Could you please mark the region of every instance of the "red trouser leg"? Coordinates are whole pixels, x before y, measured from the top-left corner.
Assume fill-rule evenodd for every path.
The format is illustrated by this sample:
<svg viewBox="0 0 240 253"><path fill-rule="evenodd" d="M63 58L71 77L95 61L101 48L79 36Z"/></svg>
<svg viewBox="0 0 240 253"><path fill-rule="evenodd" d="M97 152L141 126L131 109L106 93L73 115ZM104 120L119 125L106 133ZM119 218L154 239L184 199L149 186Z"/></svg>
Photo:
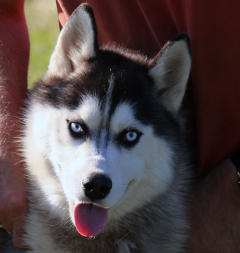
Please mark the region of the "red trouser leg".
<svg viewBox="0 0 240 253"><path fill-rule="evenodd" d="M24 173L22 164L19 162L19 158L16 154L16 148L15 139L19 134L19 125L16 118L20 115L27 87L27 72L29 56L29 40L27 28L24 15L24 0L0 0L0 204L0 223L13 234L14 242L16 246L20 246L20 232L23 222L23 215L26 209L26 205L24 189Z"/></svg>

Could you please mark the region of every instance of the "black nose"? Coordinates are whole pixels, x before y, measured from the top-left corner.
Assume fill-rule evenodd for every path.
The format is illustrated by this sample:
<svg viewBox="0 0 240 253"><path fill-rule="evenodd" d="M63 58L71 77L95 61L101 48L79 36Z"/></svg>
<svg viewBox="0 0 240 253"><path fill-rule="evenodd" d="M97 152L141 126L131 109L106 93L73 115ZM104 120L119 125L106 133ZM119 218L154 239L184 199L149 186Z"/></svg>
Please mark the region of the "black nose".
<svg viewBox="0 0 240 253"><path fill-rule="evenodd" d="M83 184L84 188L84 191L87 197L93 201L105 198L109 193L112 187L112 182L110 178L105 175L101 174L100 175L96 175L91 178L86 182Z"/></svg>

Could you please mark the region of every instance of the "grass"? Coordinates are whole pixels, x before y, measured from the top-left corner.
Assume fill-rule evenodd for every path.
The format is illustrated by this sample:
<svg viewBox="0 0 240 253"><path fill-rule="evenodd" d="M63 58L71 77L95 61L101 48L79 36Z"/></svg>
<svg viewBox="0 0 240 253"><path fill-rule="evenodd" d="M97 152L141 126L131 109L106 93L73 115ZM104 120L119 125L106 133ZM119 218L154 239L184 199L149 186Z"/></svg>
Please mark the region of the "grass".
<svg viewBox="0 0 240 253"><path fill-rule="evenodd" d="M57 15L56 5L54 0L25 0L25 13L27 21L29 32L31 46L30 53L30 62L28 74L28 85L30 89L35 82L39 79L46 70L49 62L50 55L54 48L59 30Z"/></svg>

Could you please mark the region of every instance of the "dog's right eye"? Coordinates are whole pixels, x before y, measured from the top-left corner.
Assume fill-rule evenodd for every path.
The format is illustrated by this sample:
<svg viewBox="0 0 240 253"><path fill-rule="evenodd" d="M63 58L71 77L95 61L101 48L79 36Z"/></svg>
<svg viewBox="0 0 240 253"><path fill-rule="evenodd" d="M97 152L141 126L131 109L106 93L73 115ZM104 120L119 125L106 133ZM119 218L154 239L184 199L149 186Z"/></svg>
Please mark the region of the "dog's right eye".
<svg viewBox="0 0 240 253"><path fill-rule="evenodd" d="M88 134L88 130L85 124L84 123L76 122L70 122L68 126L69 126L69 130L71 135L75 138L83 138L87 136Z"/></svg>

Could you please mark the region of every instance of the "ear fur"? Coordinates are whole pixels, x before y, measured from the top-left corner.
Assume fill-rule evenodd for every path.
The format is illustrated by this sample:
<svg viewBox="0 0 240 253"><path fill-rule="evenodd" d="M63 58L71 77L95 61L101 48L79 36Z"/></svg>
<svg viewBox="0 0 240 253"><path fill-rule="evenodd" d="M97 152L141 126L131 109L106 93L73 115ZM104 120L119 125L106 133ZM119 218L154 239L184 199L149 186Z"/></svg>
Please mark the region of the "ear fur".
<svg viewBox="0 0 240 253"><path fill-rule="evenodd" d="M51 56L49 64L47 73L62 77L63 76L68 75L78 70L79 66L81 66L78 62L83 62L90 59L95 57L97 53L98 49L97 37L97 33L95 20L93 12L90 6L86 4L82 4L74 11L67 22L62 29L59 35L56 46Z"/></svg>
<svg viewBox="0 0 240 253"><path fill-rule="evenodd" d="M153 80L155 84L157 90L161 95L161 100L163 104L167 109L169 111L175 114L179 111L185 93L186 87L190 72L191 68L191 62L190 43L187 35L182 34L177 37L171 41L167 42L158 55L155 57L153 67L150 68L149 73Z"/></svg>

